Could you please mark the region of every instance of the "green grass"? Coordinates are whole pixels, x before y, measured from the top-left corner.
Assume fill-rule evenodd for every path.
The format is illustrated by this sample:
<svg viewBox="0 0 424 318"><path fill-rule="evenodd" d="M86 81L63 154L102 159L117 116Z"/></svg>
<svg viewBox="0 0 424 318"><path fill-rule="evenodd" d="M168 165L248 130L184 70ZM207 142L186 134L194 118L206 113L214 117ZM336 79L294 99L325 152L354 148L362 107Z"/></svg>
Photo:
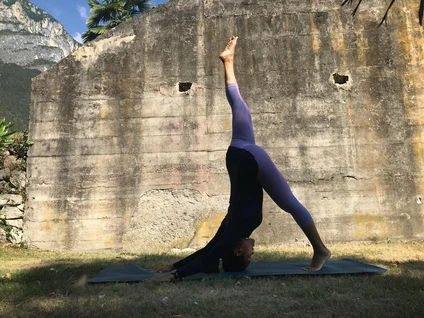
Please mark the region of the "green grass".
<svg viewBox="0 0 424 318"><path fill-rule="evenodd" d="M309 277L299 276L229 279L207 279L203 281L183 281L175 283L165 283L107 284L87 285L85 281L107 266L117 266L135 263L146 268L152 268L178 260L182 255L169 254L155 255L141 255L115 252L91 253L52 252L5 247L0 249L0 275L10 273L10 278L0 279L0 317L7 317L284 317L424 317L424 242L386 243L331 245L334 259L349 258L388 268L388 272L382 275L354 275ZM255 261L308 259L310 248L280 247L259 247L255 249Z"/></svg>

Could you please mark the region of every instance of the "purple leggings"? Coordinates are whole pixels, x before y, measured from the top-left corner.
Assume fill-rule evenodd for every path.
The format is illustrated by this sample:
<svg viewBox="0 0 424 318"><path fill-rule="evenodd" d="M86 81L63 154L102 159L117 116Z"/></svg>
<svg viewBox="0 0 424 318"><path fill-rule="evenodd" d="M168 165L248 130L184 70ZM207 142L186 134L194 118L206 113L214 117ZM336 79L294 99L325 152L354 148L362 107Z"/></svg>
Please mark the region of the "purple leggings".
<svg viewBox="0 0 424 318"><path fill-rule="evenodd" d="M232 124L233 130L232 135L231 146L243 149L249 152L254 156L258 166L258 174L257 179L263 188L277 205L286 212L290 213L299 226L302 228L312 224L313 220L309 212L295 197L286 181L269 156L262 148L256 145L250 111L247 105L242 98L237 84L231 84L226 86L226 92L227 98L232 110Z"/></svg>

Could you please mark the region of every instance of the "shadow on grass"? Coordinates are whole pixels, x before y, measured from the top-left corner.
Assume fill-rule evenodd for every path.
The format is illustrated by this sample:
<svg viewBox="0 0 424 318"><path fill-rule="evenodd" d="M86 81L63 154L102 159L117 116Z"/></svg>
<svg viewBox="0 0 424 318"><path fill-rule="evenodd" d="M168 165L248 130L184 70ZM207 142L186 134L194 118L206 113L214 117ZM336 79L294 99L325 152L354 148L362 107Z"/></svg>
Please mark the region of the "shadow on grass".
<svg viewBox="0 0 424 318"><path fill-rule="evenodd" d="M400 262L377 261L362 257L347 255L343 257L386 268L388 272L382 275L310 276L288 276L275 278L245 279L215 279L203 281L188 281L176 283L155 284L148 282L133 284L103 284L87 285L86 280L94 276L103 269L110 266L124 266L130 264L136 264L144 268L155 268L161 265L175 262L185 256L161 255L145 255L123 254L109 259L64 258L27 269L16 270L8 280L0 280L0 310L0 316L17 317L113 317L117 316L130 317L195 317L199 316L220 317L271 316L278 315L278 311L293 306L303 317L308 309L302 302L325 302L333 305L333 313L343 313L344 302L340 300L340 295L352 293L360 298L383 299L382 304L391 301L391 306L401 308L404 303L406 309L400 310L411 316L424 313L423 306L417 305L424 295L424 260ZM299 253L295 255L267 252L256 252L254 261L291 261L308 259L308 254ZM282 284L290 289L287 297L296 297L296 303L275 302L274 297L280 292ZM247 305L255 303L258 294L267 289L272 289L273 296L266 294L261 301L264 308ZM333 292L337 290L338 296L321 293L324 288ZM220 309L226 307L232 310L223 313ZM381 304L375 302L372 306L378 309ZM213 290L220 290L220 294L213 295ZM167 297L172 300L163 300Z"/></svg>
<svg viewBox="0 0 424 318"><path fill-rule="evenodd" d="M105 307L100 298L103 289L108 290L119 288L126 289L128 284L120 284L118 288L116 284L111 284L107 286L87 285L86 281L108 266L122 266L135 263L144 268L155 268L163 264L177 261L180 258L167 255L145 255L123 254L117 257L116 253L110 259L101 258L97 259L90 254L89 259L85 259L80 256L65 258L59 257L57 261L48 259L40 265L36 265L23 269L10 269L11 277L0 279L0 316L17 317L28 317L75 316L82 317L104 316L105 311L114 316L128 306L130 298L120 296L113 300L109 299L109 305ZM90 308L85 310L84 306L90 306ZM119 298L120 302L116 303Z"/></svg>

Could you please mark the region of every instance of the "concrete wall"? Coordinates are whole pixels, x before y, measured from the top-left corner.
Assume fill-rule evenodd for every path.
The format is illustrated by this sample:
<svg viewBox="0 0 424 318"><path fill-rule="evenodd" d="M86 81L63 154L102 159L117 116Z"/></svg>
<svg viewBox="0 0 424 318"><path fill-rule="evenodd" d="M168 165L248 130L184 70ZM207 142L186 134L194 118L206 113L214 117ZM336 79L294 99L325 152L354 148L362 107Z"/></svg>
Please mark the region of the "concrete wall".
<svg viewBox="0 0 424 318"><path fill-rule="evenodd" d="M231 34L239 35L236 70L242 94L251 108L258 143L268 151L287 179L297 197L310 211L326 242L364 241L378 239L416 239L424 237L424 211L421 203L424 192L423 140L424 66L424 33L416 21L417 2L405 0L392 9L387 25L376 27L385 10L385 4L364 2L354 21L349 10L336 1L171 0L81 48L33 81L30 138L34 143L28 159L28 200L26 204L25 233L32 246L49 249L91 250L108 248L147 251L163 248L200 246L210 239L226 212L229 196L229 181L225 167L225 153L231 137L231 113L224 94L222 67L217 57ZM253 233L259 244L291 244L304 241L304 237L290 216L281 210L266 195L263 224ZM184 91L181 83L193 83L189 91Z"/></svg>

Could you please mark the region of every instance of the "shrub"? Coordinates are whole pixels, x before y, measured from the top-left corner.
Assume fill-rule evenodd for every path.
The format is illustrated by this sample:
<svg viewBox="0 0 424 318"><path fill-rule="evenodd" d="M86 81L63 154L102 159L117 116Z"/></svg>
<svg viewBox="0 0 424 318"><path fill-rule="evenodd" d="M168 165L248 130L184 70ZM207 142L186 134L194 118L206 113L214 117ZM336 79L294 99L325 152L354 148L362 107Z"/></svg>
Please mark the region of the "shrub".
<svg viewBox="0 0 424 318"><path fill-rule="evenodd" d="M7 149L9 153L17 157L17 159L23 159L25 163L27 158L27 153L33 142L29 141L28 138L28 130L26 130L22 132L15 132L12 137L13 141L8 145Z"/></svg>
<svg viewBox="0 0 424 318"><path fill-rule="evenodd" d="M6 124L5 122L5 118L3 118L0 122L0 151L2 151L7 150L8 146L12 144L14 141L13 135L15 134L15 132L10 130L14 123L10 123Z"/></svg>

